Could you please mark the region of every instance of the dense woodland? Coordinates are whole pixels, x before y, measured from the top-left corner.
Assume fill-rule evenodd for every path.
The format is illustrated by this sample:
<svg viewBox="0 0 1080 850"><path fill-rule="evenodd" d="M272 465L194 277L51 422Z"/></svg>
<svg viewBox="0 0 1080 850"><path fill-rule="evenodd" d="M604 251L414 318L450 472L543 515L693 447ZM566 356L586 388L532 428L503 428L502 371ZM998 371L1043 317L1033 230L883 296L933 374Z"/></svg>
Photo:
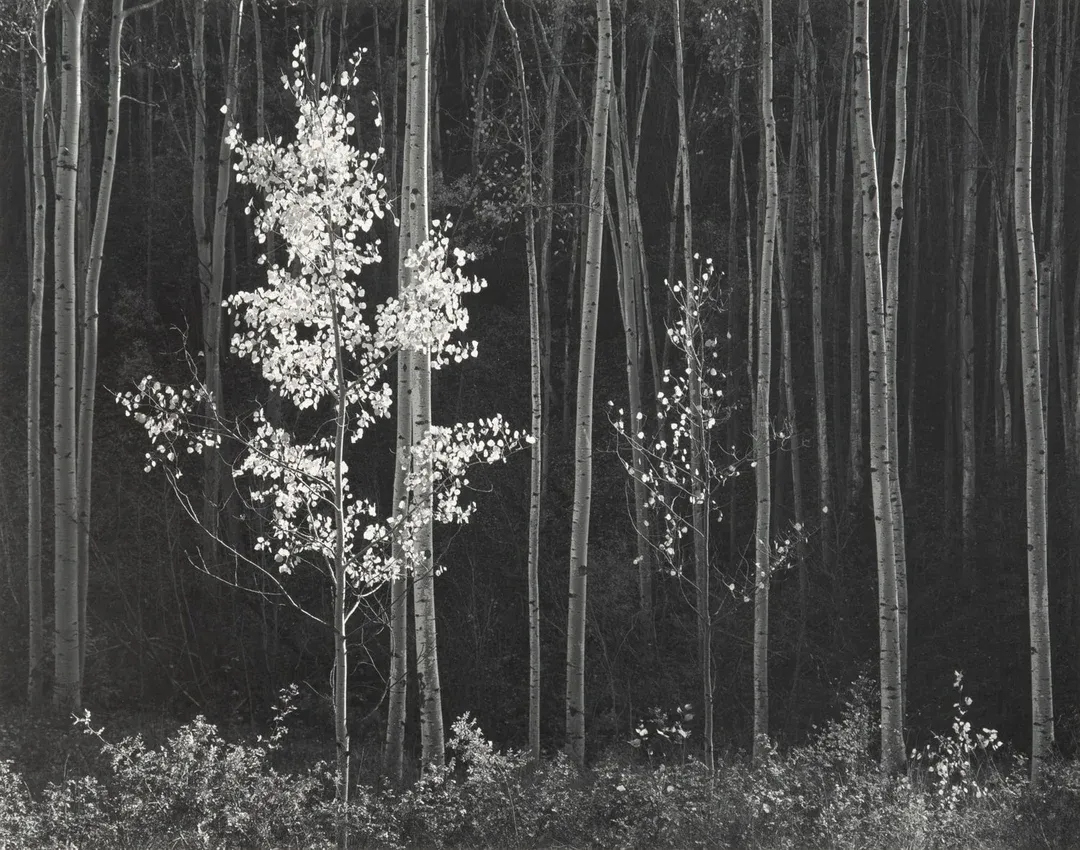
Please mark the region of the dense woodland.
<svg viewBox="0 0 1080 850"><path fill-rule="evenodd" d="M18 733L5 733L0 756L27 773L26 814L1 816L45 847L66 829L97 835L80 790L64 818L32 809L44 783L68 776L70 717L89 708L116 781L150 782L151 756L115 756L114 732L189 729L212 752L217 732L254 737L288 713L292 739L326 760L326 788L289 786L292 800L326 797L326 841L374 845L893 846L898 794L948 788L949 813L990 795L1013 823L1050 823L1032 846L1076 846L1080 806L1080 502L1080 257L1074 149L1080 5L1064 0L115 0L0 1L0 322L0 582L0 700ZM599 789L618 763L673 793L692 763L698 790L726 775L754 793L747 831L658 832L557 837L546 817L609 826L631 816L558 807L580 768ZM548 823L497 834L446 825L429 783L469 763L458 792L492 822L514 807L499 795L544 763L532 788ZM828 806L813 801L798 753L822 753L822 787L847 783L841 762L857 750L878 789L835 822L861 825L851 834L810 832ZM945 819L907 846L970 846L972 826ZM387 788L414 808L376 830L374 792ZM788 839L762 826L785 811ZM996 792L969 783L993 766ZM263 847L251 836L211 842ZM161 752L188 759L175 737Z"/></svg>

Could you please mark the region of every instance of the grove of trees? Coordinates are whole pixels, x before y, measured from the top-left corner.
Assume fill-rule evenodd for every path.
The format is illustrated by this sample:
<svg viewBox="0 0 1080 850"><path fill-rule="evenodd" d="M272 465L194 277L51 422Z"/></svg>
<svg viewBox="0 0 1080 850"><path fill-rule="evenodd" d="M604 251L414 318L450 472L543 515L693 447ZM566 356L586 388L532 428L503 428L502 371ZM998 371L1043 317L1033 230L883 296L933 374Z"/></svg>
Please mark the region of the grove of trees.
<svg viewBox="0 0 1080 850"><path fill-rule="evenodd" d="M334 843L348 845L350 792L364 769L396 788L452 773L446 728L467 711L496 743L535 765L559 751L581 771L627 746L652 760L657 738L713 775L735 749L758 771L842 711L849 682L872 682L874 758L884 784L918 769L908 761L954 722L978 729L988 763L998 735L1020 754L1032 789L1080 750L1080 258L1071 131L1080 6L1064 0L201 0L0 0L0 284L3 288L0 514L0 703L36 719L140 710L265 730L280 690L296 682L295 712L316 740L333 740Z"/></svg>

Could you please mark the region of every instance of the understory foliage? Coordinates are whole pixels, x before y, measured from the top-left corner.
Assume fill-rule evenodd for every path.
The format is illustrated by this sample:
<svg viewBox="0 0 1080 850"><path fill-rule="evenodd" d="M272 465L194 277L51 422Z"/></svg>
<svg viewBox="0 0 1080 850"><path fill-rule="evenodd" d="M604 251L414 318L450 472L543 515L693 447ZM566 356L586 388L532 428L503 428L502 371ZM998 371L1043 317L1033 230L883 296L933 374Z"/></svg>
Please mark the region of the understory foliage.
<svg viewBox="0 0 1080 850"><path fill-rule="evenodd" d="M593 847L872 848L1066 848L1080 835L1080 772L1075 763L1056 765L1037 792L1028 788L1023 762L996 757L993 736L975 737L965 725L962 695L952 732L928 746L907 776L883 783L876 766L873 688L865 679L855 684L840 716L818 730L808 744L783 752L773 748L757 770L743 754L729 754L712 774L682 751L672 751L667 760L647 759L632 745L608 752L583 773L560 754L532 767L522 751L497 752L468 714L452 725L450 763L403 791L359 782L347 811L353 846L377 848ZM287 769L290 742L285 733L286 698L269 737L232 743L202 717L184 726L153 748L139 734L114 742L85 715L72 730L49 739L67 753L50 780L22 773L12 761L0 762L0 846L7 848L316 848L332 846L334 815L332 772L324 762L295 771ZM34 735L10 720L0 725L4 738L26 741ZM94 772L80 775L69 766L81 762ZM81 748L90 752L80 759L71 755Z"/></svg>

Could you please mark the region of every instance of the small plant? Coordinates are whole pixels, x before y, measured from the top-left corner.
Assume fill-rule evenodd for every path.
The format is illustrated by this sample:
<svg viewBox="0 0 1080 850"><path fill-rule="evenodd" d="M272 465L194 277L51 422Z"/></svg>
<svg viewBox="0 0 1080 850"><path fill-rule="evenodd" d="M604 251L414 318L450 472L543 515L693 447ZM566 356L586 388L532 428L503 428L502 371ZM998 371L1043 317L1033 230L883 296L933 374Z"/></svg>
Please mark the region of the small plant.
<svg viewBox="0 0 1080 850"><path fill-rule="evenodd" d="M691 733L682 724L693 721L692 704L678 705L673 711L667 711L657 706L652 707L647 716L635 726L634 736L628 743L632 747L645 755L651 763L653 758L667 757L673 754L684 755L685 745Z"/></svg>
<svg viewBox="0 0 1080 850"><path fill-rule="evenodd" d="M951 736L935 735L934 741L919 751L912 751L912 761L926 766L935 802L940 807L954 812L962 802L983 799L986 789L977 774L977 762L987 758L1002 746L996 730L986 728L974 732L966 717L973 700L963 692L963 673L956 671L953 686L957 693Z"/></svg>

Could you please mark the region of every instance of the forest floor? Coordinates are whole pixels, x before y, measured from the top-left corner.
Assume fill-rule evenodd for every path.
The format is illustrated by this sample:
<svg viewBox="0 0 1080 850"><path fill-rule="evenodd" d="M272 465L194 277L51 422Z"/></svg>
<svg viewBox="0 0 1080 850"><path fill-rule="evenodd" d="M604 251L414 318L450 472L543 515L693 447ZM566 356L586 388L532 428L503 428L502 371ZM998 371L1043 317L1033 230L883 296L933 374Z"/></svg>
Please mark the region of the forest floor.
<svg viewBox="0 0 1080 850"><path fill-rule="evenodd" d="M584 772L559 755L532 766L521 752L496 752L472 720L462 719L452 727L449 767L401 789L387 787L374 776L357 780L347 812L352 848L1080 848L1080 763L1063 761L1052 765L1038 790L1028 784L1024 758L1004 755L991 736L973 732L960 716L951 734L915 755L906 776L883 782L875 764L876 730L872 704L850 703L844 715L820 729L812 742L785 752L774 751L755 769L741 753L724 756L715 771L707 771L670 729L640 730L637 744L604 754ZM59 724L12 711L0 715L0 849L38 848L332 848L336 807L326 744L279 727L266 738L226 736L200 717L184 726L126 714Z"/></svg>

